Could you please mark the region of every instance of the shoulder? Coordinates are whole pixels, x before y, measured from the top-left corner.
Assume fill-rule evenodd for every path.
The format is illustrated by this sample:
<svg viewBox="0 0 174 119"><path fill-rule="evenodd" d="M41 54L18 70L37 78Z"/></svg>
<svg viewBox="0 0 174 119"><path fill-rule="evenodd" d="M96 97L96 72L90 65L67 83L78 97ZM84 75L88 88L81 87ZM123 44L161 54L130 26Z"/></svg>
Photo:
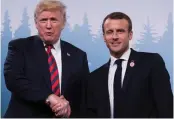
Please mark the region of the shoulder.
<svg viewBox="0 0 174 119"><path fill-rule="evenodd" d="M109 69L109 62L108 62L104 64L90 73L91 78L92 77L96 77L105 73L107 73L107 72Z"/></svg>
<svg viewBox="0 0 174 119"><path fill-rule="evenodd" d="M64 48L65 48L72 52L79 54L86 54L85 51L84 51L81 49L73 45L72 44L65 41L61 40L61 47Z"/></svg>
<svg viewBox="0 0 174 119"><path fill-rule="evenodd" d="M141 58L142 59L147 59L151 60L155 58L155 59L158 58L156 59L161 59L162 58L160 54L159 53L155 53L147 52L136 51L132 49L131 50L131 54L134 54L132 55L137 56Z"/></svg>
<svg viewBox="0 0 174 119"><path fill-rule="evenodd" d="M21 38L15 39L10 41L9 44L9 46L22 47L28 46L27 45L28 43L33 41L36 37L37 36L29 36L31 37Z"/></svg>
<svg viewBox="0 0 174 119"><path fill-rule="evenodd" d="M90 73L87 82L88 80L88 85L95 87L97 87L98 83L99 82L104 79L105 80L104 76L105 77L108 75L109 67L107 62L106 64L104 64Z"/></svg>
<svg viewBox="0 0 174 119"><path fill-rule="evenodd" d="M155 53L145 52L136 52L140 55L141 55L142 58L146 58L150 60L153 60L162 59L161 55L159 53Z"/></svg>
<svg viewBox="0 0 174 119"><path fill-rule="evenodd" d="M159 53L155 53L145 52L136 52L135 50L136 54L140 57L141 61L142 59L145 63L145 61L150 62L153 64L162 63L164 63L164 61L162 57Z"/></svg>

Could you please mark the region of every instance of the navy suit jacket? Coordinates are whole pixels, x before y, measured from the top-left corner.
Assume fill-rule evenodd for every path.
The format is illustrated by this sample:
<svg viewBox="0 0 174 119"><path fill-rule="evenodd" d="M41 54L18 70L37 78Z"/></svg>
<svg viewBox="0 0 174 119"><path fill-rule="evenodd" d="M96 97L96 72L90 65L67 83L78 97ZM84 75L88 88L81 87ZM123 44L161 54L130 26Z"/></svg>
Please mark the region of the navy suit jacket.
<svg viewBox="0 0 174 119"><path fill-rule="evenodd" d="M17 39L18 40L13 40L9 43L8 52L4 67L4 72L5 80L7 88L11 91L11 99L8 108L4 117L17 118L21 117L26 118L37 117L41 118L42 117L53 117L54 113L52 113L50 107L45 104L45 100L48 96L48 95L52 94L51 87L50 76L48 62L48 57L45 50L43 43L38 36L30 36L32 37ZM89 72L88 64L87 59L86 53L72 45L66 42L61 40L62 69L62 73L61 94L69 101L71 108L72 112L71 117L80 117L82 113L83 104L84 96L84 91L86 76Z"/></svg>
<svg viewBox="0 0 174 119"><path fill-rule="evenodd" d="M119 103L120 112L117 113L119 118L147 118L151 117L172 118L173 116L173 96L169 79L170 79L163 60L159 54L151 53L137 52L132 50L129 58L122 88L122 92L120 96L121 100L120 105ZM87 117L95 117L110 118L110 106L108 88L108 74L110 61L102 66L91 73L88 82L87 91L88 89L87 102ZM136 64L132 67L129 65L132 61Z"/></svg>

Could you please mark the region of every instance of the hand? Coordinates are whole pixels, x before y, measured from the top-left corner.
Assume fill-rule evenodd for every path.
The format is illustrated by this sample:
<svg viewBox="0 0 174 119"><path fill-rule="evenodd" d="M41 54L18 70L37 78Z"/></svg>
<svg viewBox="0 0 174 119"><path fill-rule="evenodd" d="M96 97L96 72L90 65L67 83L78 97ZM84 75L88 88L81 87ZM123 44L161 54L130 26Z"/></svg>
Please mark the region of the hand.
<svg viewBox="0 0 174 119"><path fill-rule="evenodd" d="M61 106L61 103L63 103L63 100L61 98L54 94L52 94L48 96L47 100L49 100L49 105L51 109L53 106L57 104L57 105Z"/></svg>
<svg viewBox="0 0 174 119"><path fill-rule="evenodd" d="M53 112L55 112L55 115L61 117L59 116L64 117L69 117L71 112L70 105L69 107L69 102L63 97L65 96L62 96L58 97L58 96L54 94L50 94L52 95L49 95L47 99L50 101L50 105L49 105Z"/></svg>
<svg viewBox="0 0 174 119"><path fill-rule="evenodd" d="M64 97L63 95L59 97L63 100L64 100L63 106L60 107L59 104L55 105L52 109L54 113L55 111L55 115L61 117L59 116L64 117L69 117L71 113L71 109L69 103ZM61 109L61 107L62 107L62 108Z"/></svg>
<svg viewBox="0 0 174 119"><path fill-rule="evenodd" d="M54 114L58 117L60 116L66 118L70 117L71 111L71 109L69 105L68 104L67 108L64 109L59 111L56 113Z"/></svg>

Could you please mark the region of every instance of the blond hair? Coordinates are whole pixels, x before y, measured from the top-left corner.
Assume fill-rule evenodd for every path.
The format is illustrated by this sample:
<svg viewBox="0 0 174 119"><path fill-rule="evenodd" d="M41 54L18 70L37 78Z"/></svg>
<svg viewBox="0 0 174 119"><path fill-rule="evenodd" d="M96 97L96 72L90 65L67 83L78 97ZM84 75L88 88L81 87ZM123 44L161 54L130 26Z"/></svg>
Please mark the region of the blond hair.
<svg viewBox="0 0 174 119"><path fill-rule="evenodd" d="M35 10L34 17L35 21L37 19L38 15L44 11L60 11L63 16L64 22L65 24L66 20L66 6L61 2L57 0L41 0L37 5Z"/></svg>

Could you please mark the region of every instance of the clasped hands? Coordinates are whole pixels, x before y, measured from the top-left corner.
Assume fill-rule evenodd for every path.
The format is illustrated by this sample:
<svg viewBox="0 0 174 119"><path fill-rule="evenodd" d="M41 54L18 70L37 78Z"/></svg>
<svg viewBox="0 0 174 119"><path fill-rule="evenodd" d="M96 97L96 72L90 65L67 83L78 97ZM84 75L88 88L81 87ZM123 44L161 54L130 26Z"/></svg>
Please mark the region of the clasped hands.
<svg viewBox="0 0 174 119"><path fill-rule="evenodd" d="M48 96L47 100L49 100L49 105L53 112L54 112L56 117L69 117L71 113L71 109L69 103L64 97L65 96L60 96L60 97L54 94L52 94Z"/></svg>

